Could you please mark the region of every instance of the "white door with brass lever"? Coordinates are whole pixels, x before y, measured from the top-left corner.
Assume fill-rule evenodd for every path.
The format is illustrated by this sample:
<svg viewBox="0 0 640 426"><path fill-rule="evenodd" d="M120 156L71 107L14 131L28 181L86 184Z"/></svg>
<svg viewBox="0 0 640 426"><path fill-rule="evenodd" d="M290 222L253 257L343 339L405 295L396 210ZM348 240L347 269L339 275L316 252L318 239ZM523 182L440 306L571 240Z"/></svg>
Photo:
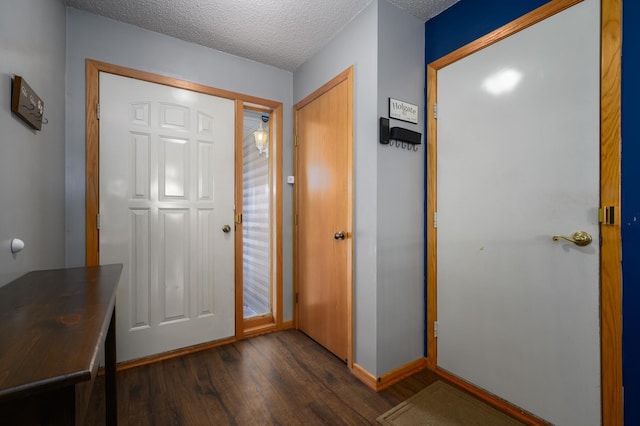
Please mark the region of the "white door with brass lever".
<svg viewBox="0 0 640 426"><path fill-rule="evenodd" d="M607 395L601 395L599 229L598 219L600 162L600 1L584 0L566 9L461 59L457 54L439 59L434 67L450 63L427 76L430 93L437 99L437 124L430 113L427 119L437 135L430 135L428 158L437 161L428 168L430 193L427 218L431 219L437 212L437 228L426 233L429 240L428 282L431 306L428 331L429 361L439 368L553 424L600 426L601 406ZM538 11L526 19L539 19Z"/></svg>
<svg viewBox="0 0 640 426"><path fill-rule="evenodd" d="M565 240L573 243L578 246L587 246L592 242L592 238L590 234L584 231L577 231L570 236L560 235L555 235L552 237L553 241Z"/></svg>

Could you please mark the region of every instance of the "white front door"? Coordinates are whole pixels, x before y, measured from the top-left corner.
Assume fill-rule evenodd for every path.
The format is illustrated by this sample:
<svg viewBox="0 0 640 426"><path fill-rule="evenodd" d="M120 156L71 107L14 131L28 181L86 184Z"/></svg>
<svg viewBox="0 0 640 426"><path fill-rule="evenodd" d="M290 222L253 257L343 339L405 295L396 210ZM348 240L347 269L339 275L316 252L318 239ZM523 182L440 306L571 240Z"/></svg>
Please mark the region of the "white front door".
<svg viewBox="0 0 640 426"><path fill-rule="evenodd" d="M100 73L100 264L122 263L124 267L117 298L117 358L119 362L139 358L234 335L234 101L105 73ZM228 233L222 230L228 224Z"/></svg>
<svg viewBox="0 0 640 426"><path fill-rule="evenodd" d="M599 167L600 1L586 0L516 34L437 71L437 366L556 425L600 425L599 235ZM582 247L562 239L554 242L553 235L569 235L582 230L593 236L593 243Z"/></svg>

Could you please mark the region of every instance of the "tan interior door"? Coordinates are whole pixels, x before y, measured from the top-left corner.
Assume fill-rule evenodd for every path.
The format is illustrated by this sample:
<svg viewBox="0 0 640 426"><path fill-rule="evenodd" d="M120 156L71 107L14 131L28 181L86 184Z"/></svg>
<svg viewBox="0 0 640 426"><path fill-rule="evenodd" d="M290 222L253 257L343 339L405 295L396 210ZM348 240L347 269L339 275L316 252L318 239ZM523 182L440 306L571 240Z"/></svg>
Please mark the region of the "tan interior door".
<svg viewBox="0 0 640 426"><path fill-rule="evenodd" d="M311 96L296 106L296 133L298 138L297 157L297 211L298 215L297 240L298 325L299 329L342 359L348 361L350 340L350 280L351 222L349 218L350 204L351 136L350 85L348 80L344 80L317 96Z"/></svg>

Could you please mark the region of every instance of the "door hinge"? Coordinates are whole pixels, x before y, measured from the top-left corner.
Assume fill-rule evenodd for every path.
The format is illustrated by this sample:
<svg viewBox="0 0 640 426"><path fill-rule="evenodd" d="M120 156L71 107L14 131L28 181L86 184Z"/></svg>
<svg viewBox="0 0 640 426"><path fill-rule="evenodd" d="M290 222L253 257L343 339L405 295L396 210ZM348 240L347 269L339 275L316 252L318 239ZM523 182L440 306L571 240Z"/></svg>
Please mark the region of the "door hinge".
<svg viewBox="0 0 640 426"><path fill-rule="evenodd" d="M297 147L299 143L299 139L297 135L294 138L294 146Z"/></svg>
<svg viewBox="0 0 640 426"><path fill-rule="evenodd" d="M434 321L434 327L433 331L434 337L438 337L438 322L436 321Z"/></svg>
<svg viewBox="0 0 640 426"><path fill-rule="evenodd" d="M436 212L434 212L433 221L433 227L436 228L437 228L438 218L438 213Z"/></svg>
<svg viewBox="0 0 640 426"><path fill-rule="evenodd" d="M295 214L294 217L294 225L298 225L299 218L298 214Z"/></svg>
<svg viewBox="0 0 640 426"><path fill-rule="evenodd" d="M297 304L299 300L298 294L296 291L295 296L295 303Z"/></svg>
<svg viewBox="0 0 640 426"><path fill-rule="evenodd" d="M615 207L613 206L605 206L599 209L599 222L604 225L614 225L615 223Z"/></svg>
<svg viewBox="0 0 640 426"><path fill-rule="evenodd" d="M433 108L433 118L436 119L438 118L437 107L437 103L434 103Z"/></svg>
<svg viewBox="0 0 640 426"><path fill-rule="evenodd" d="M100 103L97 103L96 106L96 119L99 120L100 120Z"/></svg>
<svg viewBox="0 0 640 426"><path fill-rule="evenodd" d="M243 216L240 212L240 214L236 214L234 217L234 220L236 224L242 224L243 222Z"/></svg>
<svg viewBox="0 0 640 426"><path fill-rule="evenodd" d="M100 230L100 215L101 214L97 213L96 218L96 229L99 230Z"/></svg>

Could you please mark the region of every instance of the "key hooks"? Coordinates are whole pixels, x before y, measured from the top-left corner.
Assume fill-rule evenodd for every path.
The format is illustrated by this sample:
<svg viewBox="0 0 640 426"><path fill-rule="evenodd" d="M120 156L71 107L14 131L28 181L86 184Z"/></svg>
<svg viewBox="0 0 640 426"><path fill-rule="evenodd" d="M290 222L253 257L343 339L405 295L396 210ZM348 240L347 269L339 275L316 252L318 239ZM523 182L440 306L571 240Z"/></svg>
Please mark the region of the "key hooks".
<svg viewBox="0 0 640 426"><path fill-rule="evenodd" d="M380 116L380 123L379 127L380 135L380 143L398 147L410 151L418 151L421 141L422 134L421 133L398 127L389 128L389 119Z"/></svg>
<svg viewBox="0 0 640 426"><path fill-rule="evenodd" d="M389 144L389 146L396 146L396 147L410 151L414 151L414 152L418 151L420 145L418 144L414 144L399 140L390 139Z"/></svg>

